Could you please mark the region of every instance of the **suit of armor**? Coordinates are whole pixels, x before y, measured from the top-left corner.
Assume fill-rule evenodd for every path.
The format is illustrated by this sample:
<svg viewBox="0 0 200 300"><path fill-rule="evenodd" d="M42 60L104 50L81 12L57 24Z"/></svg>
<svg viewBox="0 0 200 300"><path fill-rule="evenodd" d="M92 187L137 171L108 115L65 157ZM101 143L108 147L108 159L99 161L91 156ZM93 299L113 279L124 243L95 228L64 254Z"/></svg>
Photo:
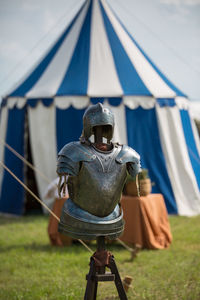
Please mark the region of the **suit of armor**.
<svg viewBox="0 0 200 300"><path fill-rule="evenodd" d="M109 142L109 147L103 151L93 143L89 142L89 138L94 132L93 128L100 126L104 128L100 133L109 140L113 135L114 119L111 112L99 103L89 108L84 115L84 128L83 135L80 142L73 142L65 145L59 154L57 169L57 173L61 176L69 175L67 184L70 198L66 202L64 206L59 227L59 231L74 238L91 239L104 235L112 239L118 237L123 231L124 222L123 221L123 213L120 204L121 193L127 177L127 171L131 176L135 177L140 169L140 157L133 149L125 145L113 144ZM88 122L88 114L90 119Z"/></svg>

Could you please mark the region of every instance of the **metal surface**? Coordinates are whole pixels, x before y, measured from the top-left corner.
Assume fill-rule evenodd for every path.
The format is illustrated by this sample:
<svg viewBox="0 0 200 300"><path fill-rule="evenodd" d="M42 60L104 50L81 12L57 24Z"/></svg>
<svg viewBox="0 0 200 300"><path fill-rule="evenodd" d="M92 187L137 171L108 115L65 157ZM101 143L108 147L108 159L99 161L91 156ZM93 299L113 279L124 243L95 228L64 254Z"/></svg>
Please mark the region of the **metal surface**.
<svg viewBox="0 0 200 300"><path fill-rule="evenodd" d="M84 112L83 121L83 135L87 141L94 132L94 127L97 126L103 126L101 125L107 126L103 132L102 131L102 136L108 139L109 140L111 140L113 136L114 124L114 116L112 112L107 108L105 108L101 103L97 103L99 104L89 106L85 113Z"/></svg>
<svg viewBox="0 0 200 300"><path fill-rule="evenodd" d="M74 202L83 209L96 216L104 217L110 214L114 209L116 205L120 202L121 194L127 176L126 165L124 164L118 164L115 160L119 150L119 148L114 148L112 152L106 153L100 153L93 149L91 150L96 157L93 162L82 162L81 168L79 172L78 176L69 176L68 183L69 196Z"/></svg>
<svg viewBox="0 0 200 300"><path fill-rule="evenodd" d="M120 202L121 193L127 176L127 168L132 171L132 175L136 175L138 172L140 167L139 162L139 155L134 150L127 146L115 145L113 147L110 151L100 151L93 146L83 145L79 142L74 143L70 143L63 148L59 154L57 173L61 176L64 172L74 176L69 176L68 181L68 187L70 199L79 206L79 207L96 216L104 217L110 214L115 208L116 204ZM130 164L127 166L127 161Z"/></svg>
<svg viewBox="0 0 200 300"><path fill-rule="evenodd" d="M109 142L113 135L114 123L114 117L110 110L104 107L99 103L96 105L90 106L86 111L83 118L83 134L79 142L75 142L65 145L59 154L58 160L57 171L59 176L69 175L67 184L70 198L64 206L61 216L59 227L59 231L74 238L89 239L93 239L101 235L107 236L111 239L119 237L123 230L122 212L119 210L119 206L121 195L127 176L127 171L134 177L140 170L139 155L130 147L117 144L113 144ZM94 145L88 140L92 133L96 139ZM101 141L103 137L107 137L107 145ZM65 189L66 180L64 185L59 187L59 190Z"/></svg>
<svg viewBox="0 0 200 300"><path fill-rule="evenodd" d="M123 144L122 149L116 159L117 162L121 164L127 164L127 169L129 173L132 177L135 177L141 170L140 161L140 157L138 153L133 149L130 147L126 145L124 145Z"/></svg>
<svg viewBox="0 0 200 300"><path fill-rule="evenodd" d="M88 240L92 240L98 237L103 235L111 239L115 239L121 235L123 231L124 227L123 214L120 210L118 204L114 210L111 214L104 218L98 217L91 214L83 210L74 203L69 198L65 203L62 212L58 229L60 233L76 238Z"/></svg>

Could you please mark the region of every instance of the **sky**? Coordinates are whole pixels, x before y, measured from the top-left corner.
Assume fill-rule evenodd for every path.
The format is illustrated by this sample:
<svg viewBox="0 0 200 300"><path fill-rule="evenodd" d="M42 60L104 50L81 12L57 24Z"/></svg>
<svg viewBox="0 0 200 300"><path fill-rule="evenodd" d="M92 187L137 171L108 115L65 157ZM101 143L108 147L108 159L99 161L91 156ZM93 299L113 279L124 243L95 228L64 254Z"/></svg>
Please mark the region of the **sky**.
<svg viewBox="0 0 200 300"><path fill-rule="evenodd" d="M162 72L180 89L193 101L200 101L200 0L106 0L112 7L118 16L146 53ZM0 97L6 95L15 85L37 62L44 54L67 25L85 0L0 0Z"/></svg>

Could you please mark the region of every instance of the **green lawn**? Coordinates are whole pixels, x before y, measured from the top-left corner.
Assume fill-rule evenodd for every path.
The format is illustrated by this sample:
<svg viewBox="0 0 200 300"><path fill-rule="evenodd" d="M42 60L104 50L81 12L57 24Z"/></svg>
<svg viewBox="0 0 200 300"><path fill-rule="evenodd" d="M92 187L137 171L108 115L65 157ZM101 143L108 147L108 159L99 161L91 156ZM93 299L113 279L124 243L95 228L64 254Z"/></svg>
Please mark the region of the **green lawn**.
<svg viewBox="0 0 200 300"><path fill-rule="evenodd" d="M48 218L43 216L28 216L15 219L0 218L0 299L5 300L10 300L21 299L27 300L32 299L52 300L57 299L83 299L86 283L85 276L89 269L88 263L89 263L90 254L81 244L75 244L70 247L59 248L50 246L47 233ZM173 238L173 242L168 250L142 250L133 262L130 262L130 253L120 245L109 246L109 248L115 256L118 267L122 278L127 274L133 277L132 287L128 293L128 299L166 299L178 300L183 299L187 300L191 299L200 300L200 216L191 218L170 216L170 221ZM114 283L104 283L99 283L97 299L118 299ZM95 250L95 245L90 246Z"/></svg>

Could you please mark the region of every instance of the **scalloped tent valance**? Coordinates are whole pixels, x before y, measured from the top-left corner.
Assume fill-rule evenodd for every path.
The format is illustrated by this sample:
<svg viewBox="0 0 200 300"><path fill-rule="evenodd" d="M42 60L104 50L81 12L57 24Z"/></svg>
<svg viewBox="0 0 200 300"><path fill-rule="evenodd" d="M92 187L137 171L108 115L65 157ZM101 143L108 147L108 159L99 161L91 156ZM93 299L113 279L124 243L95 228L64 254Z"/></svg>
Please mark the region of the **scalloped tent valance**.
<svg viewBox="0 0 200 300"><path fill-rule="evenodd" d="M87 107L91 104L95 104L98 102L102 102L106 101L112 106L119 106L122 102L126 106L131 109L135 109L139 107L139 106L145 109L150 109L154 107L156 103L161 107L169 106L171 107L176 106L181 109L188 109L190 101L184 97L176 97L175 99L171 98L164 98L166 99L161 98L155 99L154 97L126 96L122 98L118 97L112 97L108 98L106 97L90 98L86 96L61 96L61 97L37 99L28 99L21 97L8 97L7 99L3 99L2 107L6 106L11 109L15 107L19 109L24 108L24 106L28 106L35 107L40 103L47 107L51 105L55 105L58 108L62 109L66 109L72 106L77 109L83 109Z"/></svg>

